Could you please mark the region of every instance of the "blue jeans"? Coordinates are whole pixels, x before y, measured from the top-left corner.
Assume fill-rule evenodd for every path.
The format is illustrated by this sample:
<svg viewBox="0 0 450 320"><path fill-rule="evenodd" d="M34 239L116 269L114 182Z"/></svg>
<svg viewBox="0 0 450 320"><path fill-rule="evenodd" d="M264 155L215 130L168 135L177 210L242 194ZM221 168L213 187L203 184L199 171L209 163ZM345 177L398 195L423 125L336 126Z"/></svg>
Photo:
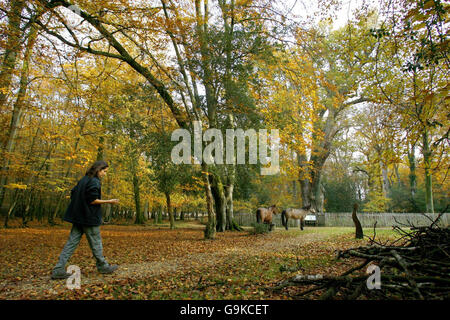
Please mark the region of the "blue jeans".
<svg viewBox="0 0 450 320"><path fill-rule="evenodd" d="M97 269L101 269L102 267L109 266L103 254L103 249L102 242L100 234L100 226L85 226L73 224L69 237L59 257L58 262L54 268L53 271L65 270L65 266L79 244L83 234L85 234L94 257L96 259L96 263Z"/></svg>

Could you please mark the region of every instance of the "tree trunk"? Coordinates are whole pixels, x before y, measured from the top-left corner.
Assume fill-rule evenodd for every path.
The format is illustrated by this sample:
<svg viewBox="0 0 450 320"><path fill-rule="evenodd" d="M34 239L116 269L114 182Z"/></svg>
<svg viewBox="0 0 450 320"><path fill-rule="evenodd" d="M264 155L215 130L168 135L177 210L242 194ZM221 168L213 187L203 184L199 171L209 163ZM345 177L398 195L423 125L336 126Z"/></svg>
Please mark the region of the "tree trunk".
<svg viewBox="0 0 450 320"><path fill-rule="evenodd" d="M388 177L388 170L386 165L381 159L380 162L379 162L382 174L382 189L383 195L386 199L388 197L390 189L390 185Z"/></svg>
<svg viewBox="0 0 450 320"><path fill-rule="evenodd" d="M394 165L394 170L396 179L396 183L398 187L401 187L403 184L401 180L401 178L399 170L399 165L400 164L396 163Z"/></svg>
<svg viewBox="0 0 450 320"><path fill-rule="evenodd" d="M146 200L144 206L144 210L143 215L144 213L144 218L145 220L149 220L150 219L149 210L149 204L148 200Z"/></svg>
<svg viewBox="0 0 450 320"><path fill-rule="evenodd" d="M228 181L227 185L225 189L226 195L225 199L226 203L226 230L231 230L242 231L242 229L234 220L234 215L233 196L234 184L235 170L235 166L233 165L227 181Z"/></svg>
<svg viewBox="0 0 450 320"><path fill-rule="evenodd" d="M16 206L17 202L17 198L15 198L8 211L5 218L4 227L6 228L10 227L8 225L9 218L11 215L13 211Z"/></svg>
<svg viewBox="0 0 450 320"><path fill-rule="evenodd" d="M175 223L174 219L173 210L171 203L171 200L170 193L167 192L165 193L166 199L167 208L169 216L170 228L171 230L175 229Z"/></svg>
<svg viewBox="0 0 450 320"><path fill-rule="evenodd" d="M411 143L410 150L408 153L409 169L410 170L409 175L409 184L410 190L411 202L413 206L413 209L417 210L417 205L415 199L417 188L416 164L415 153L415 145Z"/></svg>
<svg viewBox="0 0 450 320"><path fill-rule="evenodd" d="M234 211L233 204L233 193L234 185L235 184L231 183L230 184L226 186L225 191L226 213L226 230L233 230Z"/></svg>
<svg viewBox="0 0 450 320"><path fill-rule="evenodd" d="M151 212L149 212L149 219L153 219L154 221L156 214L156 212L154 207L152 207L151 210Z"/></svg>
<svg viewBox="0 0 450 320"><path fill-rule="evenodd" d="M21 19L20 17L26 1L16 0L11 1L10 9L7 14L8 18L8 23L7 38L3 61L0 73L0 108L4 109L8 92L9 94L12 80L12 76L15 68L17 56L21 49L21 40L22 32L20 28Z"/></svg>
<svg viewBox="0 0 450 320"><path fill-rule="evenodd" d="M211 66L211 60L210 51L208 45L208 24L209 10L207 2L204 3L203 10L203 14L200 3L200 0L195 0L196 26L196 35L199 40L201 57L202 77L202 81L205 91L206 102L208 122L210 128L216 128L216 109L217 105L214 95ZM204 173L207 210L208 214L208 221L205 230L205 239L214 239L216 231L216 218L213 207L213 198L209 176L211 172L208 168L208 166L203 160L202 165L202 169ZM197 101L198 104L201 101Z"/></svg>
<svg viewBox="0 0 450 320"><path fill-rule="evenodd" d="M321 178L323 167L325 161L328 156L328 151L320 156L315 156L311 158L312 165L312 169L306 169L306 161L305 157L299 157L299 165L303 168L304 172L301 173L301 179L299 179L300 185L300 189L302 200L302 206L305 207L310 206L318 212L323 212L323 188L321 184Z"/></svg>
<svg viewBox="0 0 450 320"><path fill-rule="evenodd" d="M33 201L33 190L29 190L28 194L25 194L23 195L25 207L23 211L22 218L22 227L27 227L30 220L32 220L31 216L30 218L31 213L30 208Z"/></svg>
<svg viewBox="0 0 450 320"><path fill-rule="evenodd" d="M205 237L205 239L213 239L215 238L216 230L216 224L215 213L213 207L213 198L210 184L208 176L209 174L207 165L203 162L202 165L202 169L204 173L205 190L206 200L206 205L207 209L208 219L204 233Z"/></svg>
<svg viewBox="0 0 450 320"><path fill-rule="evenodd" d="M158 224L162 222L162 210L163 210L161 205L159 205L156 211L154 219L155 219L154 222L156 224Z"/></svg>
<svg viewBox="0 0 450 320"><path fill-rule="evenodd" d="M135 169L133 169L133 180L132 178L133 183L134 197L136 213L135 224L141 224L145 223L143 213L141 209L140 200L140 183Z"/></svg>
<svg viewBox="0 0 450 320"><path fill-rule="evenodd" d="M298 199L297 190L297 182L298 181L294 180L292 182L292 195L294 200L297 200Z"/></svg>
<svg viewBox="0 0 450 320"><path fill-rule="evenodd" d="M363 239L363 232L361 224L358 218L356 212L357 214L358 205L356 202L353 207L352 218L353 221L355 225L355 238L358 239Z"/></svg>
<svg viewBox="0 0 450 320"><path fill-rule="evenodd" d="M301 188L300 187L302 203L302 207L305 207L311 205L310 200L309 193L310 195L310 183L308 179L302 179L304 180L299 180Z"/></svg>
<svg viewBox="0 0 450 320"><path fill-rule="evenodd" d="M2 164L0 182L0 209L3 202L5 190L5 186L7 183L7 173L9 166L9 154L14 150L16 137L22 122L24 107L24 101L26 94L28 85L29 65L32 52L37 36L37 31L35 26L31 26L26 49L23 60L18 94L14 105L9 131L7 135L7 139L2 151L4 155ZM2 95L2 88L7 88L10 84L10 80L4 79L3 70L10 68L5 66L5 64L9 64L7 56L5 58L2 73L0 77L0 95ZM0 106L4 106L5 100L0 102ZM15 62L10 67L14 68ZM6 93L3 98L6 99Z"/></svg>
<svg viewBox="0 0 450 320"><path fill-rule="evenodd" d="M234 23L235 19L234 14L234 0L233 0L228 4L224 1L219 1L219 5L221 9L224 26L224 51L226 59L225 62L224 83L225 93L225 102L228 109L232 110L233 106L233 102L232 98L234 94L233 90L230 89L233 82L232 75L232 52L233 48L232 44L234 29ZM227 172L225 192L226 222L225 230L242 230L234 220L233 196L236 170L236 161L233 149L233 163L226 166ZM231 128L236 129L237 125L233 113L229 112L227 116L228 118L228 126Z"/></svg>
<svg viewBox="0 0 450 320"><path fill-rule="evenodd" d="M311 184L310 194L309 195L311 207L315 208L316 212L323 212L323 203L324 203L322 186L321 181L321 172L322 168L320 168L313 176Z"/></svg>
<svg viewBox="0 0 450 320"><path fill-rule="evenodd" d="M216 212L216 231L221 232L225 231L226 225L226 200L224 192L224 188L220 176L211 174L210 177L211 189L214 200Z"/></svg>
<svg viewBox="0 0 450 320"><path fill-rule="evenodd" d="M429 144L429 139L427 130L425 129L422 136L423 140L423 144L422 153L424 158L425 180L425 189L426 213L434 213L433 195L432 184L431 160L432 154Z"/></svg>

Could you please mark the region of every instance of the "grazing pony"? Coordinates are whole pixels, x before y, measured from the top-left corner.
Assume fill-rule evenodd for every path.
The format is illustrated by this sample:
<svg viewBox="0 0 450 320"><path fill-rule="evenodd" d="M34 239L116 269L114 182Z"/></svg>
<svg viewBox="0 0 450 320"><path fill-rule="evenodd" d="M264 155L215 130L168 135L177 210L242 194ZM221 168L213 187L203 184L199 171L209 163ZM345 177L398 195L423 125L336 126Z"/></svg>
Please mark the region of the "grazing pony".
<svg viewBox="0 0 450 320"><path fill-rule="evenodd" d="M283 210L281 215L282 221L283 226L288 230L288 220L291 219L300 219L300 227L302 231L303 229L305 216L311 213L313 214L316 212L314 208L311 208L311 205L307 206L302 208L303 209L290 208Z"/></svg>
<svg viewBox="0 0 450 320"><path fill-rule="evenodd" d="M274 225L272 222L272 214L277 214L279 213L278 209L275 204L268 208L262 208L262 207L257 209L256 214L257 223L265 223L270 225L269 230L272 231Z"/></svg>

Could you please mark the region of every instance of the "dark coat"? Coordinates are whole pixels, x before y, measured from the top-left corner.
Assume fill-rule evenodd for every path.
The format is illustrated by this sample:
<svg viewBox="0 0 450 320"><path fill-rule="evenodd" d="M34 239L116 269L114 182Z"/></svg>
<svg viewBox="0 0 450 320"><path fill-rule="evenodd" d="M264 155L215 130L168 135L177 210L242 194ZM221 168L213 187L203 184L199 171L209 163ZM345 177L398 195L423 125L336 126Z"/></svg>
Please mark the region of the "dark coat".
<svg viewBox="0 0 450 320"><path fill-rule="evenodd" d="M73 223L89 226L98 226L102 224L101 204L93 205L90 203L97 199L101 199L101 184L99 179L95 177L84 176L71 191L71 201L64 216L64 220Z"/></svg>

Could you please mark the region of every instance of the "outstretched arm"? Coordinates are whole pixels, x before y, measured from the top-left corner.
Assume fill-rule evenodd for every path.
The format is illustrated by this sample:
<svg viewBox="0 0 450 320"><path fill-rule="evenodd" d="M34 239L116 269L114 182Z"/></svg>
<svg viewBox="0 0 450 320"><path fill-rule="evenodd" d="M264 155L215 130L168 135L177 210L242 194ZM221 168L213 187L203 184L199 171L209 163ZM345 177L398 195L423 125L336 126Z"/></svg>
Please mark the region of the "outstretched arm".
<svg viewBox="0 0 450 320"><path fill-rule="evenodd" d="M106 200L97 199L95 200L90 203L91 205L104 204L108 203L112 204L116 204L120 202L119 201L118 199L114 199Z"/></svg>

